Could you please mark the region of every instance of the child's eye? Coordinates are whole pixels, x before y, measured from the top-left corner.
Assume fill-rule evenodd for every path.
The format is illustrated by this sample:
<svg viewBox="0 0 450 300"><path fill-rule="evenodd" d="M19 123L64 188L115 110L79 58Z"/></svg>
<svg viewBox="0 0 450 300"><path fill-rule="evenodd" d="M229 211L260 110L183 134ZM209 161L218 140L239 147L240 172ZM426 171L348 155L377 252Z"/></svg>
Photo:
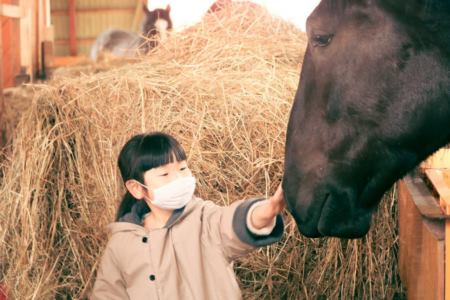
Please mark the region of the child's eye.
<svg viewBox="0 0 450 300"><path fill-rule="evenodd" d="M187 167L184 167L180 168L181 171L183 171L187 169Z"/></svg>
<svg viewBox="0 0 450 300"><path fill-rule="evenodd" d="M168 176L168 173L163 173L165 174L161 174L160 176Z"/></svg>

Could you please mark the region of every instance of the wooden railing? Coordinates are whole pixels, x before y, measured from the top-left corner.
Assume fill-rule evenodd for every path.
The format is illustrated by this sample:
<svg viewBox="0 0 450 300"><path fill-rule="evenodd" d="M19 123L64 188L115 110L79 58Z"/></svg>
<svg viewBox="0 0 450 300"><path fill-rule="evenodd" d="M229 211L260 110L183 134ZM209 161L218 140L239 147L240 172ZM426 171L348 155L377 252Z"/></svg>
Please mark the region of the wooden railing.
<svg viewBox="0 0 450 300"><path fill-rule="evenodd" d="M18 50L12 52L20 54L19 66L15 68L28 75L32 81L35 75L44 69L45 57L48 57L46 51L51 51L54 38L53 29L50 23L50 0L20 0L18 5L14 5L5 3L0 3L0 16L4 17L17 19L19 23L19 41L18 45L12 45ZM0 57L2 59L5 54L4 50ZM47 46L42 43L47 42ZM0 74L2 72L0 65ZM15 76L20 74L11 74Z"/></svg>

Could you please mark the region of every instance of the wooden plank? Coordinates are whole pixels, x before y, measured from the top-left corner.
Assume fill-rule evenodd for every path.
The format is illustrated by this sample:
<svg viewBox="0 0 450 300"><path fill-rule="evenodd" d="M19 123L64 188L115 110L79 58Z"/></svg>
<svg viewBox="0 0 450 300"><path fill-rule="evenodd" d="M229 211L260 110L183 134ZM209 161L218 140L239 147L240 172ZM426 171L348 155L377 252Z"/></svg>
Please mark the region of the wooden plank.
<svg viewBox="0 0 450 300"><path fill-rule="evenodd" d="M450 299L450 259L449 255L450 249L450 220L445 221L445 247L446 251L445 262L445 299L448 300Z"/></svg>
<svg viewBox="0 0 450 300"><path fill-rule="evenodd" d="M144 5L147 5L142 1L137 1L132 24L131 30L136 32L140 31L140 25L142 21L143 17L143 11Z"/></svg>
<svg viewBox="0 0 450 300"><path fill-rule="evenodd" d="M33 45L33 49L31 50L32 62L31 70L31 74L40 76L41 62L41 46L40 42L41 34L41 25L40 19L41 13L40 6L41 0L34 0L28 2L32 2L31 9L31 38ZM20 1L26 1L22 0Z"/></svg>
<svg viewBox="0 0 450 300"><path fill-rule="evenodd" d="M445 248L447 252L445 267L445 299L450 300L450 220L446 220L446 231ZM446 173L444 170L443 181L447 188L443 191L442 186L439 190L441 201L447 204L447 208L449 207L450 199L450 172L448 169Z"/></svg>
<svg viewBox="0 0 450 300"><path fill-rule="evenodd" d="M3 92L3 66L4 68L3 59L3 18L0 14L0 102L1 107L0 116L0 123L2 120L1 115L3 112L4 105Z"/></svg>
<svg viewBox="0 0 450 300"><path fill-rule="evenodd" d="M450 149L444 148L438 151L427 159L421 166L424 170L427 178L431 184L439 199L440 206L445 215L450 215ZM450 300L450 220L445 220L445 249L446 253L445 258L445 280L444 291L446 300Z"/></svg>
<svg viewBox="0 0 450 300"><path fill-rule="evenodd" d="M51 23L50 0L45 0L43 3L43 13L44 11L43 18L43 22L42 41L49 41L53 43L54 39L54 28L52 24Z"/></svg>
<svg viewBox="0 0 450 300"><path fill-rule="evenodd" d="M75 56L77 55L77 42L76 21L76 1L74 0L69 0L68 4L69 22L69 43L70 55Z"/></svg>
<svg viewBox="0 0 450 300"><path fill-rule="evenodd" d="M2 16L0 16L0 125L4 124L3 123L3 116L5 108L4 98L3 93L3 62L2 64L3 56L3 44L2 21ZM0 141L3 146L5 137L4 136L2 131L1 135L1 139Z"/></svg>
<svg viewBox="0 0 450 300"><path fill-rule="evenodd" d="M42 44L42 69L43 75L46 79L50 77L50 71L53 67L54 65L53 60L53 43L50 41L43 41Z"/></svg>
<svg viewBox="0 0 450 300"><path fill-rule="evenodd" d="M51 23L51 9L50 0L44 0L43 3L44 21L42 35L42 49L43 71L46 76L49 76L49 72L53 66L54 46L54 28Z"/></svg>
<svg viewBox="0 0 450 300"><path fill-rule="evenodd" d="M422 299L444 299L445 269L444 271L445 247L444 220L429 220L421 216L420 212L414 204L418 201L413 199L418 194L411 193L403 179L399 184L399 266L401 279L407 290L407 297L409 300Z"/></svg>
<svg viewBox="0 0 450 300"><path fill-rule="evenodd" d="M134 13L136 9L134 8L136 7L126 7L124 8L80 8L76 9L77 13L119 13L123 12L130 13ZM68 10L62 9L56 9L51 11L52 16L68 16L69 14Z"/></svg>
<svg viewBox="0 0 450 300"><path fill-rule="evenodd" d="M33 41L32 20L32 13L33 9L32 5L32 1L25 1L21 0L20 4L23 15L20 21L20 63L23 68L25 68L25 73L31 76L32 81L34 76L33 67L33 59L34 45Z"/></svg>
<svg viewBox="0 0 450 300"><path fill-rule="evenodd" d="M448 182L446 178L448 178L448 173L450 173L450 170L432 169L428 169L424 171L426 175L439 197L440 205L445 214L450 215L450 182Z"/></svg>
<svg viewBox="0 0 450 300"><path fill-rule="evenodd" d="M422 216L429 219L443 219L450 218L450 216L446 216L441 209L438 201L433 195L425 183L418 175L414 175L410 174L404 178L401 182L403 188L408 190L411 195L411 200L412 200Z"/></svg>
<svg viewBox="0 0 450 300"><path fill-rule="evenodd" d="M8 17L13 18L21 18L21 16L22 16L20 7L16 5L6 4L0 4L0 16Z"/></svg>
<svg viewBox="0 0 450 300"><path fill-rule="evenodd" d="M54 56L53 59L53 67L60 67L74 65L84 63L88 61L87 57L83 56Z"/></svg>
<svg viewBox="0 0 450 300"><path fill-rule="evenodd" d="M49 0L38 0L37 18L37 22L38 34L37 38L38 42L39 58L39 73L42 78L48 78L47 69L51 66L53 51L53 41L54 37L53 28L50 21L50 4Z"/></svg>
<svg viewBox="0 0 450 300"><path fill-rule="evenodd" d="M44 0L44 4L45 22L45 27L51 27L51 7L50 0Z"/></svg>
<svg viewBox="0 0 450 300"><path fill-rule="evenodd" d="M77 43L82 44L93 44L96 39L97 38L93 37L91 38L77 38ZM69 44L69 40L67 39L56 39L55 42L56 45L67 45Z"/></svg>
<svg viewBox="0 0 450 300"><path fill-rule="evenodd" d="M39 77L45 79L46 75L45 73L44 62L43 46L42 43L44 34L45 26L44 27L45 21L45 14L43 4L44 6L45 2L41 0L37 2L36 18L37 40L37 45L36 43L38 58L38 67L37 72L39 75Z"/></svg>
<svg viewBox="0 0 450 300"><path fill-rule="evenodd" d="M19 40L19 20L2 16L0 20L2 28L2 34L3 54L1 58L0 57L0 62L3 66L3 88L11 87L15 85L15 77L20 71L20 59L19 55L20 51Z"/></svg>
<svg viewBox="0 0 450 300"><path fill-rule="evenodd" d="M429 157L421 164L421 168L426 169L431 168L446 169L450 169L450 148L446 147L444 147L435 152L434 154Z"/></svg>

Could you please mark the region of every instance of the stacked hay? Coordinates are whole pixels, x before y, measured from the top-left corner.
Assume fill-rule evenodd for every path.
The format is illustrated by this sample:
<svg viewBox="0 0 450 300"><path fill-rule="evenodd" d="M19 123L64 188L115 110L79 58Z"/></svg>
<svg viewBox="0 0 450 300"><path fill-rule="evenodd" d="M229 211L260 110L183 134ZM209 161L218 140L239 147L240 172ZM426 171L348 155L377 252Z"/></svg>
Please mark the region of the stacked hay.
<svg viewBox="0 0 450 300"><path fill-rule="evenodd" d="M0 188L1 229L0 234L0 280L6 287L12 299L84 298L93 284L99 257L107 239L105 226L114 219L114 214L124 190L119 178L116 163L118 151L130 136L143 131L163 130L175 135L185 147L191 168L199 181L197 192L200 196L224 205L239 199L273 192L282 176L285 131L292 99L296 90L301 62L306 43L305 36L289 25L271 17L264 10L237 4L211 15L200 24L186 32L177 34L147 57L132 65L124 65L99 73L81 75L75 78L64 76L42 88L18 126ZM259 250L235 265L246 299L361 298L390 298L401 289L398 280L396 262L396 208L393 195L389 195L375 220L376 225L365 239L358 241L330 239L307 239L300 236L292 219L286 215L286 236L279 244Z"/></svg>
<svg viewBox="0 0 450 300"><path fill-rule="evenodd" d="M3 90L4 102L4 106L0 106L0 151L4 147L10 144L13 132L23 112L29 107L31 100L36 92L39 88L39 86L22 85L14 88L10 88Z"/></svg>

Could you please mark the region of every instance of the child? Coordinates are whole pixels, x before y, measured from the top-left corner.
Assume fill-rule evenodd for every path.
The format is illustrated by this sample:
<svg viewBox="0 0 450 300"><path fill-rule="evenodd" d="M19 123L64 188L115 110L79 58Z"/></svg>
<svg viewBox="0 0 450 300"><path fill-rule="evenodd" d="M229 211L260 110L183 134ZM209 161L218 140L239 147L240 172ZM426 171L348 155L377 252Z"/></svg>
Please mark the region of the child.
<svg viewBox="0 0 450 300"><path fill-rule="evenodd" d="M194 196L195 180L187 165L185 152L177 141L168 134L158 133L137 135L130 139L121 150L118 161L121 174L127 190L118 210L116 221L108 226L111 236L104 253L97 273L97 277L90 299L228 299L240 299L241 295L231 262L236 258L244 255L257 248L279 241L282 236L284 228L280 213L284 208L281 186L269 200L258 199L243 201L237 201L226 207L218 206L210 201L205 201Z"/></svg>

